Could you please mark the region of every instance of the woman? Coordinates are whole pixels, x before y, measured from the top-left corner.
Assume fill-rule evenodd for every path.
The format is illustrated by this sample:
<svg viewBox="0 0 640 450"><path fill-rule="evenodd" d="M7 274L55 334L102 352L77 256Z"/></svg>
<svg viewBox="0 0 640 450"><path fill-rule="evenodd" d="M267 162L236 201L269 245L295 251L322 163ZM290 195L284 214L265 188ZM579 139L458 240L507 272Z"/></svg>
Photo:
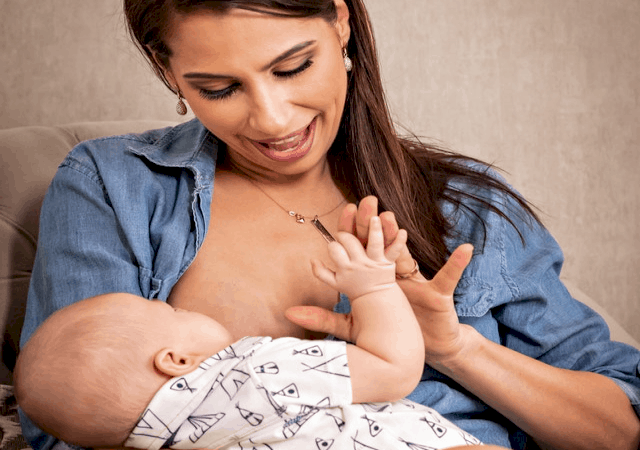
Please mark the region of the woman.
<svg viewBox="0 0 640 450"><path fill-rule="evenodd" d="M483 164L396 136L385 105L370 26L362 0L235 1L125 0L125 11L132 35L164 83L177 95L180 113L189 105L198 119L172 129L152 131L139 136L113 137L82 144L63 162L43 205L39 242L22 342L55 310L71 302L108 292L127 292L216 316L237 338L244 335L307 336L303 328L284 319L284 310L294 305L312 306L295 321L317 331L349 338L348 316L334 316L329 310L348 313L348 302L313 278L308 261L311 256L327 261L325 236L342 228L364 238L369 217L382 209L386 237L392 240L399 226L408 230L411 252L398 263L397 272L422 326L427 363L422 381L410 398L434 408L485 442L521 449L535 441L550 448L637 448L640 441L638 351L609 341L604 321L571 298L558 279L563 255L524 201ZM457 286L455 302L430 303L423 294L424 283L435 275L454 248L470 241L477 251ZM35 450L61 444L31 428L25 419L23 427ZM316 215L323 227L310 224Z"/></svg>

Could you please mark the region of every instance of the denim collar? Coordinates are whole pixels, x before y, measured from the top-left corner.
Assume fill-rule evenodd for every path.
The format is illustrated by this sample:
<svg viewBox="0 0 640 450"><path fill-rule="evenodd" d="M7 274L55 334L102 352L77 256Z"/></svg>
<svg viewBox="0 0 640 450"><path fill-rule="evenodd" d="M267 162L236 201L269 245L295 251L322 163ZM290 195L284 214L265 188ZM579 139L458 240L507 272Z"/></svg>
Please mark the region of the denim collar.
<svg viewBox="0 0 640 450"><path fill-rule="evenodd" d="M188 168L195 174L196 189L212 185L218 151L223 144L197 119L194 119L176 126L136 135L138 145L128 145L127 150L144 158L154 164L165 167ZM147 145L139 145L143 140Z"/></svg>

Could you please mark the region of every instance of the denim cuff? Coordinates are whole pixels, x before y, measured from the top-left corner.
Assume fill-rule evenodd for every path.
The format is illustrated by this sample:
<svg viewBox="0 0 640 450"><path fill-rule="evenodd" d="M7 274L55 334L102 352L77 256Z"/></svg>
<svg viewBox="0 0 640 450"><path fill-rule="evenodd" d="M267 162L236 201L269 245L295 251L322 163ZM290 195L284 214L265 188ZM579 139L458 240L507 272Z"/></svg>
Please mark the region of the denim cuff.
<svg viewBox="0 0 640 450"><path fill-rule="evenodd" d="M627 395L636 414L640 419L640 388L619 379L611 378L623 391ZM640 371L640 365L639 368Z"/></svg>

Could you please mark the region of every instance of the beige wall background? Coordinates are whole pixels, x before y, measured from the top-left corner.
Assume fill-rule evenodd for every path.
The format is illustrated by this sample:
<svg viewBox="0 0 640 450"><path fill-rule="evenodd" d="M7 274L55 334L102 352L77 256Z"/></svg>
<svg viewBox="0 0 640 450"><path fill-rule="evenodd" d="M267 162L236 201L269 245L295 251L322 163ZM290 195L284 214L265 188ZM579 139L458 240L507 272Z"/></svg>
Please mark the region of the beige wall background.
<svg viewBox="0 0 640 450"><path fill-rule="evenodd" d="M640 100L640 4L639 0L366 0L372 16L390 105L398 123L422 136L437 139L456 150L497 164L508 172L507 179L542 210L542 217L566 252L564 276L602 304L636 339L640 339L640 195ZM157 82L126 37L122 23L119 0L0 0L0 128L85 121L141 119L177 120L174 97Z"/></svg>

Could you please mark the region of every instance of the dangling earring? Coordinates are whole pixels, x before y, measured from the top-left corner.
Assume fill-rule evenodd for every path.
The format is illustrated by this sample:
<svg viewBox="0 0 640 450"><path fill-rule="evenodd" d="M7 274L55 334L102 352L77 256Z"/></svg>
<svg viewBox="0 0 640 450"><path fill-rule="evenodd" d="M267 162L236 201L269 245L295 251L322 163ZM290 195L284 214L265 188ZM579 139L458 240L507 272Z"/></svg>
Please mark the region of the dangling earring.
<svg viewBox="0 0 640 450"><path fill-rule="evenodd" d="M347 72L349 72L352 70L353 66L352 61L347 54L347 50L345 46L342 50L343 56L344 65Z"/></svg>
<svg viewBox="0 0 640 450"><path fill-rule="evenodd" d="M179 89L177 93L178 97L178 101L176 105L176 112L180 115L186 115L187 113L187 107L184 101L183 102L183 97Z"/></svg>

